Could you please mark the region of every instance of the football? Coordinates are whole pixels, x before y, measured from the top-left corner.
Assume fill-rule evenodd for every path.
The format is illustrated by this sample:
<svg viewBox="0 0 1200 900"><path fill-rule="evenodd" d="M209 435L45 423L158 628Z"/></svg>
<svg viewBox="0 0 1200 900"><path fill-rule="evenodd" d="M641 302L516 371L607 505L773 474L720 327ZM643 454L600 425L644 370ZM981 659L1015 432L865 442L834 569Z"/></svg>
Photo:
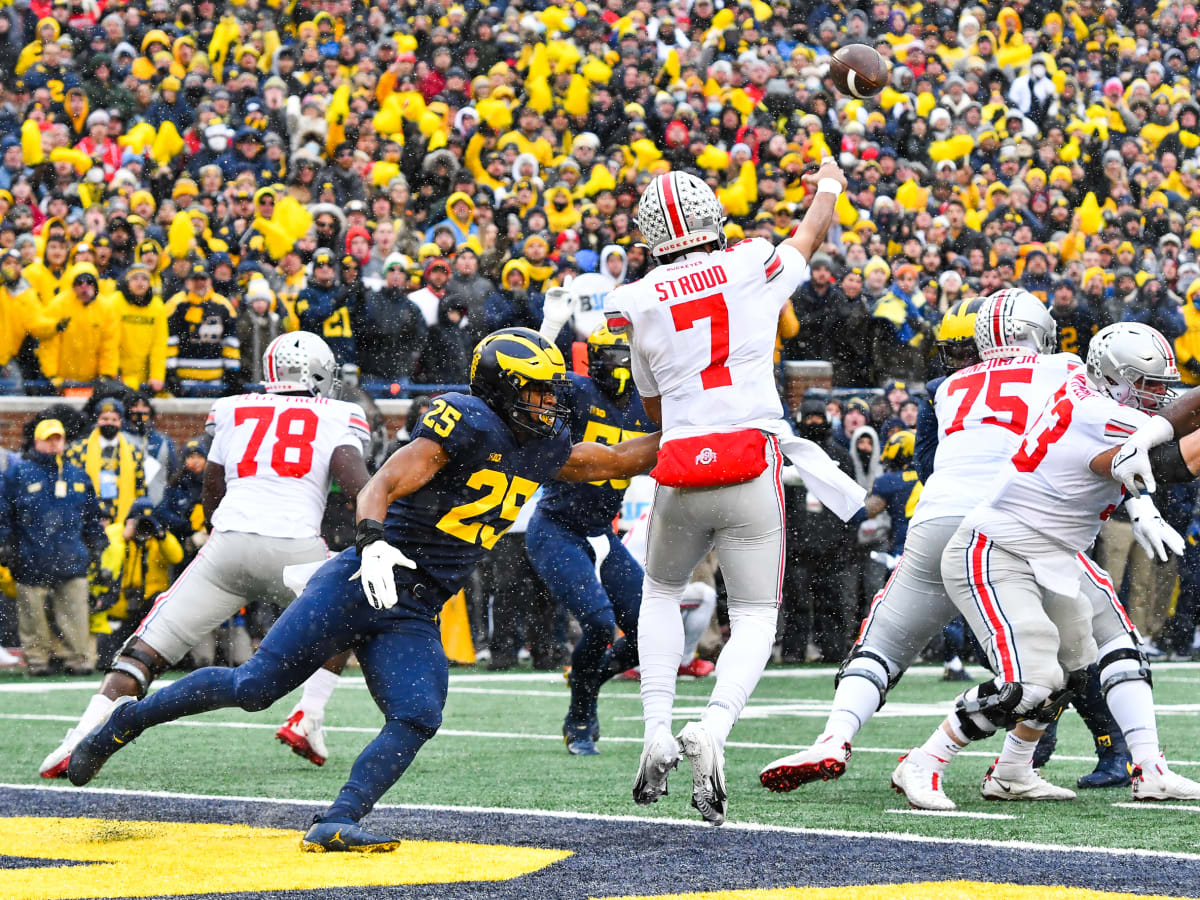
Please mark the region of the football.
<svg viewBox="0 0 1200 900"><path fill-rule="evenodd" d="M882 56L873 48L865 44L851 44L837 50L833 55L829 70L830 75L837 90L842 93L860 99L873 96L879 93L888 82L888 68Z"/></svg>

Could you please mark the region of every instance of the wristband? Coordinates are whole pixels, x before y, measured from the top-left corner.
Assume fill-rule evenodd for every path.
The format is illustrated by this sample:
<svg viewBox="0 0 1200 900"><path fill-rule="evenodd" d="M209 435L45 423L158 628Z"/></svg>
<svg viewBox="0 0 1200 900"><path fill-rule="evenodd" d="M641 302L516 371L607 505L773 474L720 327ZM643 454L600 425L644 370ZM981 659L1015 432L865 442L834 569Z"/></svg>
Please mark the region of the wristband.
<svg viewBox="0 0 1200 900"><path fill-rule="evenodd" d="M385 539L384 528L383 524L377 520L363 519L358 522L356 533L355 544L358 553L361 558L365 549L374 542Z"/></svg>
<svg viewBox="0 0 1200 900"><path fill-rule="evenodd" d="M842 193L842 186L836 179L827 177L819 179L817 187L817 194L824 193L832 194L836 197Z"/></svg>
<svg viewBox="0 0 1200 900"><path fill-rule="evenodd" d="M1135 433L1141 446L1152 447L1172 441L1175 437L1175 428L1163 415L1155 415L1141 426Z"/></svg>

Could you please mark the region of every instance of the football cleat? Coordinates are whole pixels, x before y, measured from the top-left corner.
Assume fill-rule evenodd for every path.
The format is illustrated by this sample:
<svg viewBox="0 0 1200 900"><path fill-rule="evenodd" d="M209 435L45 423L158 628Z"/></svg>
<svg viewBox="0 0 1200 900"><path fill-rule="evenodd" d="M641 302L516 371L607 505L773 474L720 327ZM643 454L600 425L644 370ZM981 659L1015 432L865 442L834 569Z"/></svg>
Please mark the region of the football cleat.
<svg viewBox="0 0 1200 900"><path fill-rule="evenodd" d="M121 726L119 721L121 708L137 700L132 696L124 696L115 700L109 718L85 736L71 751L66 775L73 785L82 786L91 781L111 756L124 746L133 741L140 733Z"/></svg>
<svg viewBox="0 0 1200 900"><path fill-rule="evenodd" d="M635 681L640 681L640 669L636 667L626 670L617 676L615 676L618 680Z"/></svg>
<svg viewBox="0 0 1200 900"><path fill-rule="evenodd" d="M1176 773L1169 769L1164 757L1160 754L1156 761L1149 766L1139 766L1132 769L1132 796L1134 801L1191 800L1200 800L1200 784Z"/></svg>
<svg viewBox="0 0 1200 900"><path fill-rule="evenodd" d="M564 742L570 755L598 755L599 753L595 745L595 740L593 736L596 732L593 726L598 729L598 722L590 721L579 723L572 723L570 719L566 719L563 724L562 730Z"/></svg>
<svg viewBox="0 0 1200 900"><path fill-rule="evenodd" d="M995 775L995 763L987 771L981 785L981 796L987 800L1016 801L1063 801L1075 799L1075 792L1055 785L1043 779L1037 771L1031 767L1019 778L1002 778Z"/></svg>
<svg viewBox="0 0 1200 900"><path fill-rule="evenodd" d="M760 781L764 787L774 792L789 792L804 784L818 780L835 780L845 773L847 763L851 755L851 745L846 741L839 746L831 734L805 750L780 758L769 764L760 773Z"/></svg>
<svg viewBox="0 0 1200 900"><path fill-rule="evenodd" d="M1132 762L1127 752L1114 749L1107 749L1100 752L1097 764L1094 771L1077 779L1077 787L1083 789L1115 787L1131 785Z"/></svg>
<svg viewBox="0 0 1200 900"><path fill-rule="evenodd" d="M945 793L942 785L943 779L942 774L919 764L911 752L901 757L899 764L893 772L891 778L891 786L899 793L905 797L912 808L929 810L944 811L954 810L957 806Z"/></svg>
<svg viewBox="0 0 1200 900"><path fill-rule="evenodd" d="M305 713L302 709L296 707L276 733L277 740L291 748L294 753L305 758L317 766L323 766L329 755L322 729L323 721Z"/></svg>
<svg viewBox="0 0 1200 900"><path fill-rule="evenodd" d="M633 788L633 800L640 805L646 805L656 802L660 797L668 794L667 783L669 772L678 766L680 759L679 747L676 741L665 728L660 728L653 737L649 745L643 749Z"/></svg>
<svg viewBox="0 0 1200 900"><path fill-rule="evenodd" d="M715 671L715 665L711 662L695 657L686 665L681 665L678 669L678 676L688 676L698 678L709 676Z"/></svg>
<svg viewBox="0 0 1200 900"><path fill-rule="evenodd" d="M300 842L300 849L304 852L358 852L365 853L394 851L398 848L400 841L368 832L356 824L315 821Z"/></svg>
<svg viewBox="0 0 1200 900"><path fill-rule="evenodd" d="M43 760L39 771L42 778L52 779L65 777L69 763L71 753L75 747L84 736L77 728L70 728L61 744Z"/></svg>
<svg viewBox="0 0 1200 900"><path fill-rule="evenodd" d="M688 723L677 737L680 750L691 762L693 773L692 804L705 820L716 826L724 824L727 808L727 797L723 774L723 756L703 723Z"/></svg>

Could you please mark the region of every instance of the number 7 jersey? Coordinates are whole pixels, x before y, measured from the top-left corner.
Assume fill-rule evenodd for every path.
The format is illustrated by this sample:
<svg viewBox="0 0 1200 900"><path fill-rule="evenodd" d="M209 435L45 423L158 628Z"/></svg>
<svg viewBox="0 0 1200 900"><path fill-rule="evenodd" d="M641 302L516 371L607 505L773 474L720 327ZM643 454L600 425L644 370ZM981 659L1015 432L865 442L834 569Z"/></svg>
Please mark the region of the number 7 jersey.
<svg viewBox="0 0 1200 900"><path fill-rule="evenodd" d="M1008 470L1009 461L1019 446L1023 435L1047 402L1073 371L1082 371L1083 363L1075 354L1062 353L990 360L955 372L939 385L932 400L937 419L938 439L933 474L925 484L909 528L935 518L962 517L989 497L997 479Z"/></svg>
<svg viewBox="0 0 1200 900"><path fill-rule="evenodd" d="M662 396L663 441L779 421L782 413L774 377L774 352L779 314L792 292L809 277L807 260L792 246L755 238L743 241L723 252L694 252L671 264L658 267L637 282L615 288L604 300L606 316L620 326L622 320L632 325L632 359L634 380L643 396Z"/></svg>
<svg viewBox="0 0 1200 900"><path fill-rule="evenodd" d="M310 538L318 536L331 480L330 462L336 448L347 445L360 452L371 438L365 415L357 404L323 398L277 394L249 394L222 398L213 403L207 423L214 436L207 461L225 467L226 491L211 522L215 530L249 533L278 538Z"/></svg>

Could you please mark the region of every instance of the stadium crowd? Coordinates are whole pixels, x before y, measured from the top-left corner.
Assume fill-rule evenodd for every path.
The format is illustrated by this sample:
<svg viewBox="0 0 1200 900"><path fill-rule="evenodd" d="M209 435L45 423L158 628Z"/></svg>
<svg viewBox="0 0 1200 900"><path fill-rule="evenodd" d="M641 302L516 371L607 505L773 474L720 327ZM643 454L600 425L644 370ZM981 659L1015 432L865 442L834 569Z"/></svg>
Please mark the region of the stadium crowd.
<svg viewBox="0 0 1200 900"><path fill-rule="evenodd" d="M833 229L779 324L779 360L829 360L834 390L824 415L792 409L799 428L829 446L867 489L881 474L880 453L892 431L913 428L924 381L940 373L935 347L940 317L957 301L1016 285L1041 297L1057 322L1060 349L1085 355L1091 335L1112 321L1144 321L1173 340L1184 382L1200 385L1200 25L1194 5L1168 0L1018 0L1010 5L670 0L579 2L432 2L15 0L0 12L0 389L48 395L88 385L122 400L89 403L85 420L67 422L68 459L98 498L100 518L68 543L89 560L93 630L129 621L203 542L204 524L193 517L206 444L199 438L177 453L152 427L154 397L226 395L263 380L262 351L277 334L301 328L321 335L365 395L420 395L465 382L472 346L496 327L541 325L544 291L576 279L597 297L649 268L634 222L639 193L656 173L679 168L704 177L726 207L728 240L787 237L810 202L800 176L823 155L834 155L851 178ZM891 547L885 528L845 529L791 487L788 575L781 658L839 661L886 570L869 553ZM1119 515L1105 526L1100 560L1125 589L1142 636L1163 653L1191 655L1200 572L1195 488L1174 487L1164 513L1191 541L1181 562L1151 563ZM845 42L869 42L892 64L891 85L867 102L836 93L826 73L829 54ZM30 560L10 507L2 535L22 606L47 604L43 571L77 579L81 573L46 554ZM43 647L62 638L60 660L72 672L95 665L95 650L80 657L78 588L54 600L57 635L34 622L20 636ZM28 423L27 459L7 458L6 491L57 435ZM596 324L585 297L558 340L566 351ZM472 603L480 637L493 587L511 580L482 579ZM562 663L544 635L529 637L546 666ZM26 650L31 671L48 668L51 657ZM519 640L510 621L501 666Z"/></svg>

